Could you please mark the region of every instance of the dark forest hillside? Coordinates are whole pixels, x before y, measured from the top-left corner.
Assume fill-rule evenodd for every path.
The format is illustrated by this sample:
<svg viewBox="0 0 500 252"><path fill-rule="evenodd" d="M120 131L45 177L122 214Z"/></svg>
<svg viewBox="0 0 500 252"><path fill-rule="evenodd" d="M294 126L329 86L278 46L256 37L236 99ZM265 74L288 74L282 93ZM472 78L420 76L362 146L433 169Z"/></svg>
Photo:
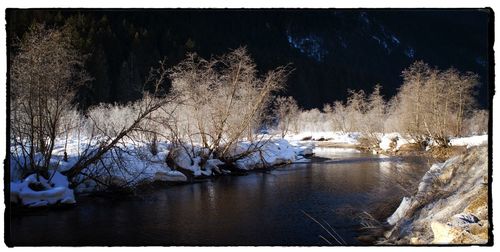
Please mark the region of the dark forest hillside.
<svg viewBox="0 0 500 252"><path fill-rule="evenodd" d="M489 10L417 10L409 11L371 10L177 10L21 10L8 9L7 14L7 27L11 46L14 38L23 36L32 22L43 22L50 26L66 26L77 48L87 55L86 68L95 79L91 85L80 90L77 99L82 108L103 102L125 102L135 100L141 96L140 91L149 68L165 56L169 65L175 65L189 52L194 51L205 57L221 54L230 49L245 45L261 72L291 62L295 70L289 79L286 93L295 97L302 108L322 107L324 103L347 98L347 89L359 89L370 90L377 82L383 86L383 94L387 97L394 95L402 82L401 71L418 59L440 68L456 67L459 71L471 71L479 74L481 84L478 94L479 103L483 107L487 106L488 74L488 40ZM15 53L15 47L11 47L11 53Z"/></svg>

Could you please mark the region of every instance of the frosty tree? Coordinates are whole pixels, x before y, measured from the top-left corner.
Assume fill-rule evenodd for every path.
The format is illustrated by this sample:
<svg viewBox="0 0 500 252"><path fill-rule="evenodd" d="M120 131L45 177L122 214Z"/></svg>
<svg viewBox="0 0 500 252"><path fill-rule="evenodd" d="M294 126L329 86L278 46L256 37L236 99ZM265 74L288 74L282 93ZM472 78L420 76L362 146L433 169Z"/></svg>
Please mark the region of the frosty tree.
<svg viewBox="0 0 500 252"><path fill-rule="evenodd" d="M71 108L71 104L76 88L90 80L89 76L83 68L83 58L72 46L67 36L60 30L47 28L40 24L34 24L21 40L17 42L17 53L12 57L10 70L11 92L10 98L11 104L11 140L15 145L14 149L18 157L19 164L26 172L34 171L38 173L47 171L56 139L62 132L61 118ZM35 157L36 153L40 153L41 157Z"/></svg>

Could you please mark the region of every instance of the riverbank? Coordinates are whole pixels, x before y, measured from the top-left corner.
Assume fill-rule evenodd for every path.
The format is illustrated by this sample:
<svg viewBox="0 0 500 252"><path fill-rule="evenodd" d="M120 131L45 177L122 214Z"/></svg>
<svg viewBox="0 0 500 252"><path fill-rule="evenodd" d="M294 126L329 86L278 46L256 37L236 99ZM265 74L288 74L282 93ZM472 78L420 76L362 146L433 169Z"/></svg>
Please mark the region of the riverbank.
<svg viewBox="0 0 500 252"><path fill-rule="evenodd" d="M465 154L453 157L442 163L434 164L424 176L419 184L418 191L410 197L404 197L399 207L386 221L394 227L385 233L383 238L378 241L379 244L396 244L400 245L407 244L487 244L491 242L491 230L488 205L489 190L488 183L488 147L484 146L468 148Z"/></svg>
<svg viewBox="0 0 500 252"><path fill-rule="evenodd" d="M409 137L399 133L374 133L371 137L376 137L377 141L371 140L359 132L303 132L296 134L290 134L284 138L293 143L306 144L313 145L314 147L329 148L345 148L356 149L361 151L390 156L400 156L417 155L430 157L442 162L453 156L459 155L465 153L468 148L483 145L487 145L488 141L488 135L477 135L465 137L451 137L447 147L443 147L431 140L427 141L423 145L417 143Z"/></svg>
<svg viewBox="0 0 500 252"><path fill-rule="evenodd" d="M265 141L256 143L246 142L239 143L233 154L238 155L259 145L257 151L247 154L233 163L229 164L212 157L205 162L201 162L204 150L195 146L190 154L187 148L171 148L168 143L159 143L154 156L146 145L123 143L123 147L110 152L99 161L83 170L82 175L77 176L73 181L69 181L63 174L65 170L72 166L78 159L78 146L76 141L70 141L66 149L60 144L56 146L51 163L58 168L50 169L45 177L41 176L37 177L33 174L25 178L21 178L20 171L15 168L16 162L11 161L10 202L28 207L44 207L50 205L75 204L74 194L129 193L139 189L146 188L153 184L174 184L195 183L214 176L233 175L244 175L251 170L268 170L272 167L295 162L308 162L307 158L313 154L311 145L292 145L287 140L271 138ZM64 155L69 156L65 161Z"/></svg>

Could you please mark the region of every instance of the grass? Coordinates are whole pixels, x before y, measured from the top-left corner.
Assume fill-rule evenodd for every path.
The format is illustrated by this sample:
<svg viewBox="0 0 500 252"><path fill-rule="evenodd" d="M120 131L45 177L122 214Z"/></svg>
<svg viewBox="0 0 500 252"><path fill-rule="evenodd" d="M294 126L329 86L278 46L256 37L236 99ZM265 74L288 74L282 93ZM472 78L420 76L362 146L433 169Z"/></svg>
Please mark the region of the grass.
<svg viewBox="0 0 500 252"><path fill-rule="evenodd" d="M347 245L347 244L343 238L333 229L329 223L322 219L323 223L323 224L309 214L307 213L303 210L301 210L302 213L314 222L318 224L322 229L326 231L329 236L327 238L322 235L319 235L319 237L330 245L333 245L332 239L337 243L335 244L343 245Z"/></svg>

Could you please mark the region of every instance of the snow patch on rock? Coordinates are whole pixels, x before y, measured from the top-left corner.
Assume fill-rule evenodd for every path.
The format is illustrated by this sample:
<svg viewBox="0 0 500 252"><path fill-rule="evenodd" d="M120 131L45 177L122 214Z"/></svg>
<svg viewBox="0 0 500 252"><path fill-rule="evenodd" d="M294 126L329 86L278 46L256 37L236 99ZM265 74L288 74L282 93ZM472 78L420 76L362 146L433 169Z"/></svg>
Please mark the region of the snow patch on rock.
<svg viewBox="0 0 500 252"><path fill-rule="evenodd" d="M410 207L411 202L411 198L407 197L404 197L399 206L396 210L387 220L387 222L391 225L393 225L404 217L406 213Z"/></svg>
<svg viewBox="0 0 500 252"><path fill-rule="evenodd" d="M472 136L468 137L454 138L450 139L450 145L455 146L465 146L468 148L475 146L487 145L488 143L488 135L480 135L478 136Z"/></svg>
<svg viewBox="0 0 500 252"><path fill-rule="evenodd" d="M269 141L263 145L260 149L241 159L236 161L236 166L240 169L250 170L251 169L258 168L267 167L275 165L287 163L291 163L295 161L297 156L297 152L305 152L302 150L297 150L297 147L292 146L287 140L283 139L273 140ZM252 149L251 144L253 143L249 143L241 142L238 147L239 150L245 150Z"/></svg>
<svg viewBox="0 0 500 252"><path fill-rule="evenodd" d="M66 176L63 175L57 171L51 171L49 174L49 180L39 175L38 180L36 174L30 175L20 182L11 182L10 188L11 192L10 194L12 202L19 203L25 206L32 207L37 207L51 205L58 203L65 204L72 204L76 203L73 190L69 188L69 184ZM36 184L41 187L39 191L34 190L29 186Z"/></svg>

